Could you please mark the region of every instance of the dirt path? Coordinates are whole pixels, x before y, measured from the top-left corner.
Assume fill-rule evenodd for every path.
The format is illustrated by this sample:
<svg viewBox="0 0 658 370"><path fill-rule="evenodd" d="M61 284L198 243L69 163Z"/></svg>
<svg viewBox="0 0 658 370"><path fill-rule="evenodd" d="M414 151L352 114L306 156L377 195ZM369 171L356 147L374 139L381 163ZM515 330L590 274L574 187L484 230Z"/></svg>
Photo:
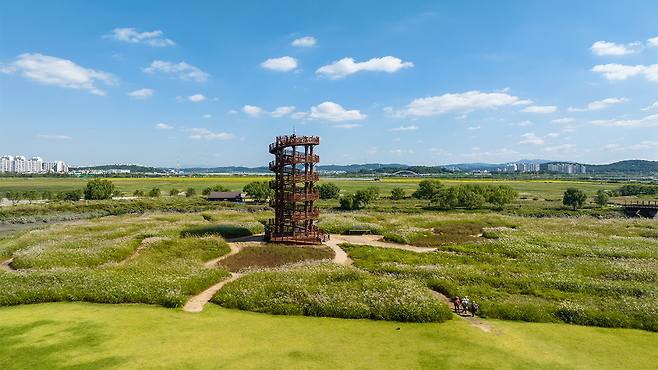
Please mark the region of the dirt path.
<svg viewBox="0 0 658 370"><path fill-rule="evenodd" d="M336 235L332 234L330 241L337 240L337 243L346 243L358 244L382 247L389 248L394 248L412 251L417 252L431 252L436 250L436 248L430 248L418 247L410 245L393 243L380 241L381 236L377 235Z"/></svg>
<svg viewBox="0 0 658 370"><path fill-rule="evenodd" d="M17 271L16 269L12 268L11 263L12 263L14 258L11 258L5 261L0 264L0 270L3 270L14 273Z"/></svg>
<svg viewBox="0 0 658 370"><path fill-rule="evenodd" d="M234 280L243 275L238 273L231 273L231 277L216 284L203 291L203 292L193 297L184 305L183 310L187 312L201 312L204 306L223 285ZM213 268L220 261L238 253L243 248L246 246L263 243L264 234L228 239L227 242L231 250L228 254L209 261L204 264L204 267L209 268Z"/></svg>
<svg viewBox="0 0 658 370"><path fill-rule="evenodd" d="M243 274L237 273L232 273L230 278L222 281L212 286L204 291L198 295L190 299L183 307L183 311L190 312L194 313L202 311L205 305L212 297L223 285L227 283L235 280Z"/></svg>

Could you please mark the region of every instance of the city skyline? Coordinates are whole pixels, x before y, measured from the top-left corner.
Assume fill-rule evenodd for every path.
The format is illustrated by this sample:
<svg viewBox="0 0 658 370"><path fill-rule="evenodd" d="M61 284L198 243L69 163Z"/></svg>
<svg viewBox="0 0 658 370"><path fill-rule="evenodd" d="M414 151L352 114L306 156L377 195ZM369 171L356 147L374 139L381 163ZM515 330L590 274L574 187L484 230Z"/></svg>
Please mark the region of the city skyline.
<svg viewBox="0 0 658 370"><path fill-rule="evenodd" d="M5 1L0 17L1 73L0 156L34 153L75 166L117 163L142 163L149 166L170 167L194 165L259 167L272 160L267 148L280 134L320 135L318 150L323 164L400 163L431 166L473 162L502 163L536 159L601 164L633 159L658 160L658 34L654 25L658 4L650 1L616 2L448 3L418 1L407 4L382 4L378 2L311 4L304 2L196 3L158 2L83 2Z"/></svg>

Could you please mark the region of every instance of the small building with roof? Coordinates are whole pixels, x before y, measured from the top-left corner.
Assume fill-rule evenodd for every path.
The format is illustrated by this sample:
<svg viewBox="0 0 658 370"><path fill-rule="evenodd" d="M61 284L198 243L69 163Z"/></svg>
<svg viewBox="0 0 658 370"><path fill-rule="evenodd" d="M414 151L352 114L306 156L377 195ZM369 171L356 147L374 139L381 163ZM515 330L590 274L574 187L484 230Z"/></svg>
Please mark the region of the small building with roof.
<svg viewBox="0 0 658 370"><path fill-rule="evenodd" d="M240 203L244 201L242 197L241 192L211 192L208 196L207 201L218 201L231 202Z"/></svg>

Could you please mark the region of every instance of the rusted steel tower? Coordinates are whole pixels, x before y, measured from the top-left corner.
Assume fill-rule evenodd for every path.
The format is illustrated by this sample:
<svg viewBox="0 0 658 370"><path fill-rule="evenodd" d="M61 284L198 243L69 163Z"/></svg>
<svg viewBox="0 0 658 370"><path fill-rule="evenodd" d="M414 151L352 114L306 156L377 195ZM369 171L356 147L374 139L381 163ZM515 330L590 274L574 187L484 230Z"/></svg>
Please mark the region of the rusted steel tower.
<svg viewBox="0 0 658 370"><path fill-rule="evenodd" d="M269 152L275 156L275 160L269 163L269 169L275 173L275 180L270 182L270 188L275 190L274 199L270 200L270 205L275 211L275 218L269 220L270 227L266 231L266 238L271 242L306 244L319 244L329 239L329 235L315 225L313 221L319 217L319 210L313 207L313 202L319 198L319 193L314 190L313 186L314 182L319 180L319 176L313 170L314 164L319 162L319 156L313 153L314 146L319 144L319 136L300 136L278 136L275 142L269 145Z"/></svg>

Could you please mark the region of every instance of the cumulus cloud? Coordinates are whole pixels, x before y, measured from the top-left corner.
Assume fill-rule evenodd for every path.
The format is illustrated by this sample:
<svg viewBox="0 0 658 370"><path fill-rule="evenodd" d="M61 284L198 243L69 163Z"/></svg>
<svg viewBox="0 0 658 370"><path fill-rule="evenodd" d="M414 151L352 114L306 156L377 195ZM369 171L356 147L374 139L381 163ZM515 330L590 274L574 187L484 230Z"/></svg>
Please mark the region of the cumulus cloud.
<svg viewBox="0 0 658 370"><path fill-rule="evenodd" d="M623 55L637 52L632 48L642 44L638 42L631 43L627 45L619 45L612 42L599 41L594 43L590 48L591 52L600 56L607 55Z"/></svg>
<svg viewBox="0 0 658 370"><path fill-rule="evenodd" d="M413 151L411 150L402 150L398 149L396 150L391 150L390 153L398 155L405 154L413 154Z"/></svg>
<svg viewBox="0 0 658 370"><path fill-rule="evenodd" d="M572 132L576 131L577 126L567 125L565 125L562 131L565 132Z"/></svg>
<svg viewBox="0 0 658 370"><path fill-rule="evenodd" d="M569 111L588 111L606 108L607 107L613 104L631 101L626 98L616 99L618 98L608 98L601 101L595 101L589 104L587 108L576 108L570 107L566 109Z"/></svg>
<svg viewBox="0 0 658 370"><path fill-rule="evenodd" d="M549 147L543 148L542 147L541 152L551 154L565 153L574 152L575 150L576 145L568 144L562 144L564 145L553 147Z"/></svg>
<svg viewBox="0 0 658 370"><path fill-rule="evenodd" d="M228 111L228 114L237 114L237 111L232 109Z"/></svg>
<svg viewBox="0 0 658 370"><path fill-rule="evenodd" d="M270 113L270 116L275 117L281 117L294 111L295 107L296 106L282 106L284 107L279 107L274 110L274 111Z"/></svg>
<svg viewBox="0 0 658 370"><path fill-rule="evenodd" d="M656 102L646 108L642 108L640 109L644 111L658 109L658 102Z"/></svg>
<svg viewBox="0 0 658 370"><path fill-rule="evenodd" d="M402 62L401 59L390 56L379 58L373 58L370 60L365 62L355 63L353 58L344 58L329 65L323 66L316 70L316 74L321 74L332 79L341 79L348 75L362 70L371 71L383 71L391 73L403 68L409 68L413 67L413 63L409 62Z"/></svg>
<svg viewBox="0 0 658 370"><path fill-rule="evenodd" d="M314 37L306 36L308 37L304 37L294 40L292 43L293 46L308 47L313 46L316 44L316 40Z"/></svg>
<svg viewBox="0 0 658 370"><path fill-rule="evenodd" d="M187 80L193 79L197 82L204 82L211 75L202 71L198 68L183 62L176 64L159 60L157 60L151 63L150 67L144 68L142 70L147 73L151 73L160 72L176 74L180 79Z"/></svg>
<svg viewBox="0 0 658 370"><path fill-rule="evenodd" d="M203 115L202 118L211 118L213 117L209 114L205 114L207 115Z"/></svg>
<svg viewBox="0 0 658 370"><path fill-rule="evenodd" d="M174 127L165 124L163 123L159 123L154 126L155 129L165 130L167 129L171 129Z"/></svg>
<svg viewBox="0 0 658 370"><path fill-rule="evenodd" d="M522 126L526 126L533 125L533 122L529 121L522 121L524 122L520 122L515 125Z"/></svg>
<svg viewBox="0 0 658 370"><path fill-rule="evenodd" d="M563 118L561 119L555 119L550 122L553 123L567 123L572 122L577 120L574 118Z"/></svg>
<svg viewBox="0 0 658 370"><path fill-rule="evenodd" d="M527 133L523 135L520 136L525 139L521 141L516 143L516 145L543 145L544 141L541 137L537 137L534 133Z"/></svg>
<svg viewBox="0 0 658 370"><path fill-rule="evenodd" d="M131 98L140 99L146 99L152 96L154 92L154 90L145 88L145 89L138 90L133 92L127 93L127 95L133 97Z"/></svg>
<svg viewBox="0 0 658 370"><path fill-rule="evenodd" d="M176 43L169 39L159 38L163 33L160 29L152 32L139 32L134 28L115 28L112 34L104 36L117 40L133 43L145 43L149 45L159 47L176 45Z"/></svg>
<svg viewBox="0 0 658 370"><path fill-rule="evenodd" d="M622 147L618 144L611 144L604 146L601 150L611 151L616 152L621 152L629 150L634 150L649 149L658 146L658 141L643 141L639 143L631 146L626 147Z"/></svg>
<svg viewBox="0 0 658 370"><path fill-rule="evenodd" d="M113 85L119 80L115 75L106 72L83 68L69 60L62 59L37 53L34 54L26 53L18 56L17 60L0 70L4 73L12 74L17 71L21 71L22 76L41 83L57 85L64 88L85 89L94 94L98 95L105 96L105 92L99 89L95 85L96 81L100 81L108 85Z"/></svg>
<svg viewBox="0 0 658 370"><path fill-rule="evenodd" d="M338 128L343 128L348 129L357 127L361 127L363 125L357 124L344 124L340 125L335 125L331 127Z"/></svg>
<svg viewBox="0 0 658 370"><path fill-rule="evenodd" d="M213 133L212 131L205 128L184 128L181 130L194 133L187 138L190 139L195 140L204 138L210 140L222 140L233 139L237 137L233 134L227 133Z"/></svg>
<svg viewBox="0 0 658 370"><path fill-rule="evenodd" d="M220 133L216 134L212 133L204 136L206 139L213 140L223 140L232 139L236 138L236 136L232 134L228 133Z"/></svg>
<svg viewBox="0 0 658 370"><path fill-rule="evenodd" d="M467 115L462 115L454 117L455 119L459 120L467 118Z"/></svg>
<svg viewBox="0 0 658 370"><path fill-rule="evenodd" d="M262 63L260 65L264 68L275 71L286 72L291 70L297 68L297 59L287 56L283 56L285 57L269 59Z"/></svg>
<svg viewBox="0 0 658 370"><path fill-rule="evenodd" d="M446 94L439 96L416 99L406 106L406 109L399 110L389 116L401 118L409 115L420 116L430 116L445 113L457 113L459 114L468 113L476 109L480 109L495 108L506 105L526 104L528 101L519 101L518 97L513 96L503 93L481 93L478 91L471 91L466 93Z"/></svg>
<svg viewBox="0 0 658 370"><path fill-rule="evenodd" d="M291 115L291 118L296 119L302 119L309 113L305 112L296 112Z"/></svg>
<svg viewBox="0 0 658 370"><path fill-rule="evenodd" d="M476 126L478 127L469 127L466 129L471 130L477 130L481 129L481 126Z"/></svg>
<svg viewBox="0 0 658 370"><path fill-rule="evenodd" d="M654 82L658 82L658 64L654 64L649 66L640 65L634 66L628 66L615 63L603 65L596 65L590 71L602 73L606 79L614 81L620 81L639 74L643 74L647 80Z"/></svg>
<svg viewBox="0 0 658 370"><path fill-rule="evenodd" d="M559 136L559 134L557 133L550 133L546 135L546 137L551 138L555 138Z"/></svg>
<svg viewBox="0 0 658 370"><path fill-rule="evenodd" d="M332 102L324 102L316 107L312 107L308 116L308 120L320 120L337 121L358 120L365 119L368 115L361 114L359 110L346 110L336 103Z"/></svg>
<svg viewBox="0 0 658 370"><path fill-rule="evenodd" d="M199 134L211 134L213 133L209 130L205 128L187 128L187 127L182 129L183 131L192 132Z"/></svg>
<svg viewBox="0 0 658 370"><path fill-rule="evenodd" d="M261 114L266 114L267 112L261 108L256 106L245 105L242 109L242 111L250 116L255 117L260 117Z"/></svg>
<svg viewBox="0 0 658 370"><path fill-rule="evenodd" d="M614 119L608 120L596 120L588 122L588 124L610 127L626 127L630 128L637 127L649 127L658 126L658 115L652 115L639 120L618 120Z"/></svg>
<svg viewBox="0 0 658 370"><path fill-rule="evenodd" d="M658 47L658 37L654 37L656 38L651 38L647 40L647 46L652 47Z"/></svg>
<svg viewBox="0 0 658 370"><path fill-rule="evenodd" d="M37 135L38 138L49 139L62 140L71 139L71 137L63 135Z"/></svg>
<svg viewBox="0 0 658 370"><path fill-rule="evenodd" d="M556 106L530 106L532 107L528 107L521 110L522 112L537 113L543 113L541 114L555 112L557 108Z"/></svg>
<svg viewBox="0 0 658 370"><path fill-rule="evenodd" d="M418 129L418 127L411 125L413 126L406 126L408 127L402 126L395 128L388 129L387 131L401 131L410 130L414 130Z"/></svg>
<svg viewBox="0 0 658 370"><path fill-rule="evenodd" d="M194 102L198 102L206 99L206 97L201 94L194 94L196 95L188 96L188 100Z"/></svg>

